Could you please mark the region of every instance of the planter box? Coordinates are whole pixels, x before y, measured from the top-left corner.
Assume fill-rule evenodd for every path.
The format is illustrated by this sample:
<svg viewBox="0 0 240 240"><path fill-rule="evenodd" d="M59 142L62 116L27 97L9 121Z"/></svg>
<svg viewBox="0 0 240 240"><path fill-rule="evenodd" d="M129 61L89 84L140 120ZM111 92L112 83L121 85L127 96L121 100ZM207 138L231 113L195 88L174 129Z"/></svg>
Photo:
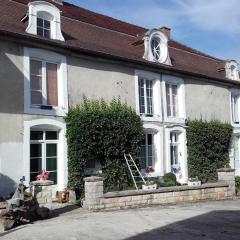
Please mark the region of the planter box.
<svg viewBox="0 0 240 240"><path fill-rule="evenodd" d="M201 181L188 181L188 186L201 186Z"/></svg>
<svg viewBox="0 0 240 240"><path fill-rule="evenodd" d="M142 185L142 190L156 190L157 188L157 184L152 184L154 185Z"/></svg>

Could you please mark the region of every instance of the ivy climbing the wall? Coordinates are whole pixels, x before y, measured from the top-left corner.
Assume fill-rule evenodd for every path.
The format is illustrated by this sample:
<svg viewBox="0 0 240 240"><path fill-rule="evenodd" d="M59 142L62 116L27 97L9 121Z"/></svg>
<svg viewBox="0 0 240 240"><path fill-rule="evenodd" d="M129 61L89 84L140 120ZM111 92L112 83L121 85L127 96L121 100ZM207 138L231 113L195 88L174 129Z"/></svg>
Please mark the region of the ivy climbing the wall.
<svg viewBox="0 0 240 240"><path fill-rule="evenodd" d="M231 139L232 133L232 126L226 123L222 123L218 121L212 121L208 122L200 120L188 121L187 136L188 162L189 177L198 177L203 183L217 180L217 169L229 164L229 147Z"/></svg>
<svg viewBox="0 0 240 240"><path fill-rule="evenodd" d="M126 153L130 153L135 157L138 155L140 143L143 137L143 132L142 123L140 117L136 114L135 110L118 100L112 100L108 105L104 100L98 101L91 101L85 98L84 99L83 104L71 109L65 119L67 126L68 158L68 179L69 187L74 188L79 196L83 194L84 184L83 186L84 171L87 161L91 159L93 161L100 161L103 176L105 179L104 183L106 191L120 190L124 189L131 185L132 183L123 155Z"/></svg>

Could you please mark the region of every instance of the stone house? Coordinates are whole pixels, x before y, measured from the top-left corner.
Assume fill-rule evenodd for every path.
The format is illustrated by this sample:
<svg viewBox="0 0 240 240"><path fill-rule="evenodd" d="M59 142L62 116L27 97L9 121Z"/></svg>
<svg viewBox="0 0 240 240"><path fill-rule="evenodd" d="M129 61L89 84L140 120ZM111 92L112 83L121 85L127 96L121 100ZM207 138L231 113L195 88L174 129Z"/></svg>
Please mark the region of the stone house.
<svg viewBox="0 0 240 240"><path fill-rule="evenodd" d="M67 185L67 145L65 136L66 128L63 118L71 107L81 103L84 95L92 99L104 98L108 101L115 97L119 97L133 107L142 118L145 134L142 144L140 157L143 163L142 172L149 165L156 170L149 176L161 176L165 173L176 170L182 183L187 181L186 119L195 119L218 120L230 123L234 126L234 146L231 152L231 165L236 169L236 173L240 175L239 153L240 119L240 100L238 63L233 60L224 61L193 49L171 39L171 29L164 27L150 30L95 13L58 0L33 1L27 0L0 0L0 172L0 195L11 193L19 179L24 175L27 182L34 180L37 174L43 170L50 171L50 177L55 183L56 189L64 189ZM97 162L89 162L89 171L93 171L99 167Z"/></svg>

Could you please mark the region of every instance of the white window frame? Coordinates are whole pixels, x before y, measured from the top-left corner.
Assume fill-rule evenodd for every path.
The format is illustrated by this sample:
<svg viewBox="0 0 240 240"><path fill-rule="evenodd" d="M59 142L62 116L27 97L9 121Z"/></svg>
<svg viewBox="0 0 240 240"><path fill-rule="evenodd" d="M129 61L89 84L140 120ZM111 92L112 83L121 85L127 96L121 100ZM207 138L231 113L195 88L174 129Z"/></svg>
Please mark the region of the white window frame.
<svg viewBox="0 0 240 240"><path fill-rule="evenodd" d="M171 160L170 143L171 145L170 137L170 133L172 132L176 132L178 135L178 153L179 151L178 160L178 164L181 168L182 177L179 181L182 183L186 183L188 178L187 161L187 156L186 137L186 130L184 127L178 126L168 126L170 127L165 127L165 152L166 156L165 157L166 161L165 163L166 168L166 172L171 172L172 170Z"/></svg>
<svg viewBox="0 0 240 240"><path fill-rule="evenodd" d="M225 67L226 77L229 79L238 81L239 79L240 81L239 72L239 67L238 63L234 60L230 60L226 62Z"/></svg>
<svg viewBox="0 0 240 240"><path fill-rule="evenodd" d="M146 174L145 169L141 169L142 174L146 177L154 177L163 176L164 174L163 152L162 150L163 148L163 127L158 126L158 125L153 123L149 123L145 122L143 125L144 133L154 134L154 136L153 140L154 140L155 156L153 167L155 171L151 173L147 173Z"/></svg>
<svg viewBox="0 0 240 240"><path fill-rule="evenodd" d="M169 56L168 45L168 38L160 31L156 29L151 29L153 30L149 30L143 37L145 50L144 53L143 58L149 61L154 62L162 63L168 65L172 65L171 62L171 60ZM160 55L159 59L156 59L153 54L151 46L152 39L154 39L155 38L159 38L160 40L160 46L159 44L160 50Z"/></svg>
<svg viewBox="0 0 240 240"><path fill-rule="evenodd" d="M42 155L41 154L42 164L42 171L47 171L47 170L46 169L47 158L46 155L46 145L49 144L56 144L57 146L57 155L55 156L58 162L58 156L59 140L59 136L58 137L57 139L53 140L47 140L46 137L46 132L52 131L57 132L57 135L59 135L59 133L59 131L57 130L41 129L43 128L37 129L39 128L35 128L29 131L31 136L31 131L39 131L43 132L43 139L39 140L31 140L30 138L30 145L33 144L39 144L41 145L41 149ZM58 172L56 168L56 170L58 176ZM30 155L30 159L31 161L31 157ZM50 172L52 171L48 171L49 173ZM37 158L39 157L34 157Z"/></svg>
<svg viewBox="0 0 240 240"><path fill-rule="evenodd" d="M160 79L160 75L155 73L139 70L135 70L135 93L136 111L138 115L140 115L142 120L149 121L162 121L162 113L161 94ZM148 116L146 115L140 114L139 101L139 87L138 82L139 84L139 79L142 79L149 80L153 81L153 98L152 100L153 112L152 116Z"/></svg>
<svg viewBox="0 0 240 240"><path fill-rule="evenodd" d="M240 125L240 89L230 89L229 94L229 100L230 112L231 116L230 114L231 122L232 126L237 127L239 127ZM237 108L238 115L237 117L239 122L238 123L233 119L233 115L235 115L234 110L236 109L233 109L232 102L232 98L233 96L237 97L237 101L238 109Z"/></svg>
<svg viewBox="0 0 240 240"><path fill-rule="evenodd" d="M164 119L166 122L175 123L185 123L186 116L185 97L185 93L184 80L180 78L174 76L166 75L162 75L162 91L164 108L163 113L164 111ZM168 117L167 114L167 103L166 88L166 84L171 84L176 85L178 86L177 93L178 103L177 107L178 111L178 116L174 117Z"/></svg>
<svg viewBox="0 0 240 240"><path fill-rule="evenodd" d="M28 48L24 48L24 58L23 56L24 66L24 113L35 114L48 115L61 116L65 116L68 111L68 101L67 78L67 61L65 56L52 52L40 49ZM30 59L46 62L58 64L58 74L57 72L58 80L58 106L53 106L51 110L40 109L40 107L36 108L36 106L31 105L31 98L30 75Z"/></svg>
<svg viewBox="0 0 240 240"><path fill-rule="evenodd" d="M30 181L30 142L31 142L30 138L30 134L31 130L35 129L50 130L55 130L59 131L58 148L58 155L57 170L58 174L57 179L58 184L56 185L54 190L64 190L67 186L68 169L67 164L67 143L65 135L66 135L66 124L52 119L34 119L36 120L24 121L23 147L24 173L24 175L26 179L26 183L27 185Z"/></svg>
<svg viewBox="0 0 240 240"><path fill-rule="evenodd" d="M40 16L45 19L48 20L50 15L52 17L51 22L51 39L57 40L64 41L64 38L61 31L61 18L60 11L57 7L50 3L42 1L34 1L36 2L31 2L28 4L29 10L28 8L29 23L26 32L32 34L37 35L37 17Z"/></svg>

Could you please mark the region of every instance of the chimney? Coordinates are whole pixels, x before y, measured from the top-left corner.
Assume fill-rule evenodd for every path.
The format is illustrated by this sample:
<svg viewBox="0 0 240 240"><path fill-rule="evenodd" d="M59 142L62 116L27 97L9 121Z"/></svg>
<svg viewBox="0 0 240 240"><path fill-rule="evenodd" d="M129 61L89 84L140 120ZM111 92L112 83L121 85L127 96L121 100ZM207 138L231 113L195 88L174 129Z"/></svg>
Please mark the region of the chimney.
<svg viewBox="0 0 240 240"><path fill-rule="evenodd" d="M169 28L164 26L159 29L159 30L166 35L166 36L169 40L171 37L171 28Z"/></svg>
<svg viewBox="0 0 240 240"><path fill-rule="evenodd" d="M61 5L63 5L63 0L51 0L55 3Z"/></svg>

